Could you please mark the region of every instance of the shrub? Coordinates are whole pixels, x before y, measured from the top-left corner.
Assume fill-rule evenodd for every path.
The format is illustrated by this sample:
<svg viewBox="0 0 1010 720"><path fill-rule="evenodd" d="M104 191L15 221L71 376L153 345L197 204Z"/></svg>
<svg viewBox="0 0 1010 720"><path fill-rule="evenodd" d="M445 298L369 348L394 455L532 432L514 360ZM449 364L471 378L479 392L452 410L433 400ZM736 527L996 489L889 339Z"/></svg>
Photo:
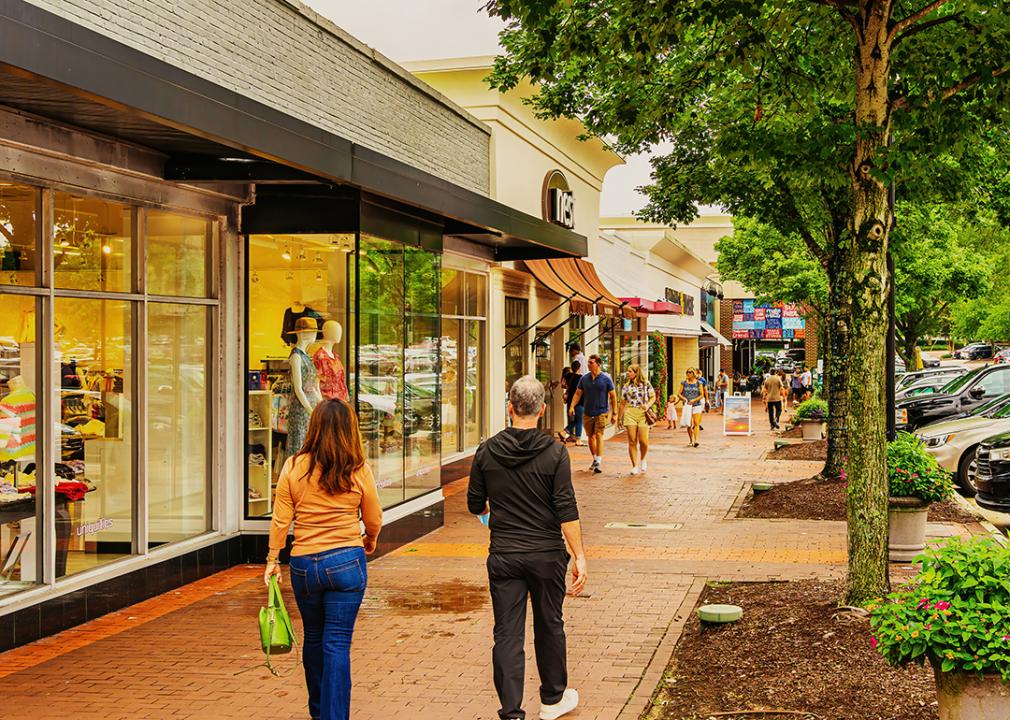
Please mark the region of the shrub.
<svg viewBox="0 0 1010 720"><path fill-rule="evenodd" d="M1005 682L1010 682L1010 567L1010 550L988 537L977 537L969 540L954 538L941 547L931 548L918 558L922 563L921 571L908 584L871 607L872 644L891 665L936 663L943 671L1000 675Z"/></svg>
<svg viewBox="0 0 1010 720"><path fill-rule="evenodd" d="M901 432L896 439L887 445L887 458L890 495L915 497L927 502L937 502L950 498L955 492L951 474L940 466L934 457L928 454L922 441L910 433Z"/></svg>
<svg viewBox="0 0 1010 720"><path fill-rule="evenodd" d="M793 422L804 421L816 421L823 422L828 417L828 405L826 401L816 397L805 401L798 405L793 417Z"/></svg>

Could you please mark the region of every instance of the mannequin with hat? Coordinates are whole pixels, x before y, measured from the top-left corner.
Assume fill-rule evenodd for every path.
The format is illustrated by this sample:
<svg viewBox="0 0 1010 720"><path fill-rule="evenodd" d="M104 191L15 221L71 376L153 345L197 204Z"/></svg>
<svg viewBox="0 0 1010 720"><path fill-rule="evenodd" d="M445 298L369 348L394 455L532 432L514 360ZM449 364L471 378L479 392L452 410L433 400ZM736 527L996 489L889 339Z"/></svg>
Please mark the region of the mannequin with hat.
<svg viewBox="0 0 1010 720"><path fill-rule="evenodd" d="M310 416L315 406L322 400L316 368L307 351L308 347L316 338L319 331L318 320L312 317L302 317L297 319L292 330L287 333L295 341L289 359L293 392L290 397L288 409L287 429L288 433L287 449L288 455L294 455L300 450L305 441Z"/></svg>

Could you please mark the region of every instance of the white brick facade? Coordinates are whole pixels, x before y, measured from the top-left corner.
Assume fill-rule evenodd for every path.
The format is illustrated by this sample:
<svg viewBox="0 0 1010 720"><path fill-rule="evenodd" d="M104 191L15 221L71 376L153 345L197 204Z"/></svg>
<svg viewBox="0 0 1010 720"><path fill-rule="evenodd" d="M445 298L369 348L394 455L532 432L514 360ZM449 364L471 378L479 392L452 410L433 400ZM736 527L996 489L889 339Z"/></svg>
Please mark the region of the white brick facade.
<svg viewBox="0 0 1010 720"><path fill-rule="evenodd" d="M29 0L31 3L204 78L355 142L469 189L485 194L489 191L489 130L474 118L388 60L295 0Z"/></svg>

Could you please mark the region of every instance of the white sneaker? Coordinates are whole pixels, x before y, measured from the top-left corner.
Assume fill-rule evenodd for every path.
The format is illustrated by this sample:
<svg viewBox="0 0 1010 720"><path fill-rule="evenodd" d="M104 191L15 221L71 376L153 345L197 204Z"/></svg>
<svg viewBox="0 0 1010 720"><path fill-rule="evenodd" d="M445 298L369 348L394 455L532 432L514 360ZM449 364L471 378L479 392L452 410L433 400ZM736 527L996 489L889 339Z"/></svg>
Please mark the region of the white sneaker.
<svg viewBox="0 0 1010 720"><path fill-rule="evenodd" d="M646 472L647 468L647 461L643 460L640 465L640 472L644 474Z"/></svg>
<svg viewBox="0 0 1010 720"><path fill-rule="evenodd" d="M567 688L564 692L561 700L557 703L549 705L542 705L539 716L541 720L555 720L575 709L578 705L579 697L577 691L571 688Z"/></svg>
<svg viewBox="0 0 1010 720"><path fill-rule="evenodd" d="M630 475L636 475L640 474L641 470L637 467L633 467L631 471L630 470Z"/></svg>

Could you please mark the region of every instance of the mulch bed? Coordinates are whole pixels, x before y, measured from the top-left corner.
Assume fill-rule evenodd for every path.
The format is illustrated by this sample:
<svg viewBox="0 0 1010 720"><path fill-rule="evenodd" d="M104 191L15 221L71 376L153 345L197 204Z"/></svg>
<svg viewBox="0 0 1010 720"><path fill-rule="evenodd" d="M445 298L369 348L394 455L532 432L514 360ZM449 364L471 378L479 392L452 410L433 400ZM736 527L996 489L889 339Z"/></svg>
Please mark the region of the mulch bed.
<svg viewBox="0 0 1010 720"><path fill-rule="evenodd" d="M749 518L778 518L846 521L846 482L841 479L824 480L816 477L774 486L771 490L749 498L742 507L739 516ZM977 518L952 500L936 503L929 507L928 520L934 522L952 522L964 524L977 522Z"/></svg>
<svg viewBox="0 0 1010 720"><path fill-rule="evenodd" d="M936 720L938 716L932 672L927 668L893 669L871 648L868 621L865 617L837 610L838 599L844 594L841 582L800 581L796 582L717 585L706 588L700 603L731 603L745 608L744 619L730 625L702 627L694 612L679 640L669 669L654 698L653 709L644 716L651 720ZM792 713L754 713L763 710L786 710Z"/></svg>
<svg viewBox="0 0 1010 720"><path fill-rule="evenodd" d="M822 461L826 460L827 450L827 440L819 440L800 443L796 443L784 446L767 454L768 459L781 460L795 460Z"/></svg>

